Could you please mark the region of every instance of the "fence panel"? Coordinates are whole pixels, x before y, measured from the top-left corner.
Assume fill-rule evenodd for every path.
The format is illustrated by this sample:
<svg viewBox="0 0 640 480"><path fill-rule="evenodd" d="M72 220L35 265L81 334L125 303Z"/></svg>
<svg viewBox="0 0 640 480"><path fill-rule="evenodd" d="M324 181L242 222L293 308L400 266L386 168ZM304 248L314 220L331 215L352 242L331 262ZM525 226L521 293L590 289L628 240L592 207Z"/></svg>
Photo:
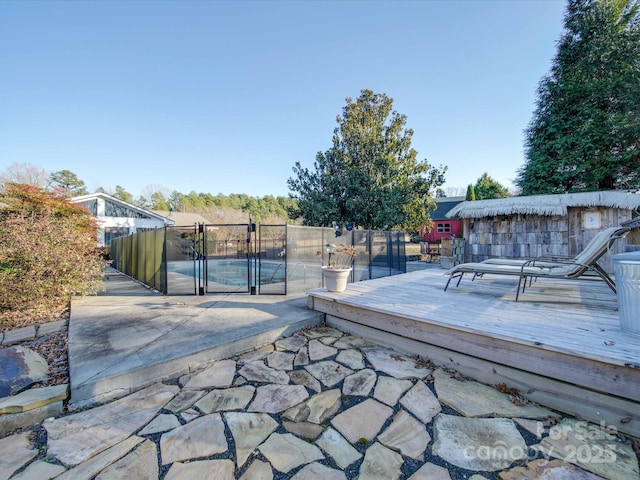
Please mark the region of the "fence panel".
<svg viewBox="0 0 640 480"><path fill-rule="evenodd" d="M356 251L350 282L362 281L406 272L405 234L398 232L359 230L344 231L337 238L335 229L324 227L307 227L291 225L270 225L262 227L256 253L259 261L257 281L260 294L280 294L304 292L311 289L323 287L322 266L328 264L327 244L354 246ZM112 241L111 253L114 268L168 295L200 294L199 284L204 278L206 268L203 259L206 253L208 260L232 260L247 259L248 253L244 230L240 236L235 231L236 225L207 226L207 246L202 243L202 235L198 235L198 225L188 227L170 227L117 238Z"/></svg>
<svg viewBox="0 0 640 480"><path fill-rule="evenodd" d="M164 252L165 250L165 263L166 291L168 295L198 294L198 278L199 272L197 262L200 254L197 253L196 248L197 227L195 225L190 227L167 227L166 230Z"/></svg>

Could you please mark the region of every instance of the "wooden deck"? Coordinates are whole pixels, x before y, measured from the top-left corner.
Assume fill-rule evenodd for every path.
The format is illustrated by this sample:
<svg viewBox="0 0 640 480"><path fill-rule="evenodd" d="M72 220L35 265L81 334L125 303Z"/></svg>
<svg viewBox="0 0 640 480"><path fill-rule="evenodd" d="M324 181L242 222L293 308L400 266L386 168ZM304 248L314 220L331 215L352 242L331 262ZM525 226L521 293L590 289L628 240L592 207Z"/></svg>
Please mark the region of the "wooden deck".
<svg viewBox="0 0 640 480"><path fill-rule="evenodd" d="M454 368L463 374L489 385L504 383L510 388L516 388L528 399L556 410L593 422L613 426L623 432L640 438L640 337L621 331L619 320L616 295L599 279L563 281L539 279L515 302L517 277L486 276L475 280L465 276L457 288L454 282L443 292L447 278L441 268L431 268L410 273L352 284L342 293L331 293L321 289L309 291L309 304L315 310L325 313L329 324L348 332L430 359L438 365Z"/></svg>

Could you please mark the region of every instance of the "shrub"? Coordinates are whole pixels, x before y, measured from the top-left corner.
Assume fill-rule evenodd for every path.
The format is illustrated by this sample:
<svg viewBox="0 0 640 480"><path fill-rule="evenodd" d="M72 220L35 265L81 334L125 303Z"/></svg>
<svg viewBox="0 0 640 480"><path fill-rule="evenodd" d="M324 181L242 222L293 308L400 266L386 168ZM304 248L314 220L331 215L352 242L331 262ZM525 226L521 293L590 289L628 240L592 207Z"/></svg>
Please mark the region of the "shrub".
<svg viewBox="0 0 640 480"><path fill-rule="evenodd" d="M57 317L67 309L71 296L95 293L100 288L105 263L97 249L97 223L89 212L65 198L30 185L18 184L4 184L4 196L0 200L0 298L0 330Z"/></svg>

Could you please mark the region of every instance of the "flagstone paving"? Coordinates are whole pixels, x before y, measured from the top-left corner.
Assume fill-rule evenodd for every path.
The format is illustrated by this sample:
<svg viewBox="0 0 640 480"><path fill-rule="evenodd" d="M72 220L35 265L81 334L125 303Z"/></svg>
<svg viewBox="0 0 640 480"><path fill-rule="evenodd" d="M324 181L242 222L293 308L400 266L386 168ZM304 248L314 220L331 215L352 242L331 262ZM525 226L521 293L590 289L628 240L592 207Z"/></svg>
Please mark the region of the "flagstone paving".
<svg viewBox="0 0 640 480"><path fill-rule="evenodd" d="M429 364L428 360L411 357L326 327L305 330L266 347L211 364L200 371L148 387L114 401L47 420L0 438L0 479L158 479L323 480L413 480L552 479L617 480L638 479L638 459L628 440L607 429L562 415ZM4 408L16 409L15 400ZM29 401L39 406L38 395Z"/></svg>

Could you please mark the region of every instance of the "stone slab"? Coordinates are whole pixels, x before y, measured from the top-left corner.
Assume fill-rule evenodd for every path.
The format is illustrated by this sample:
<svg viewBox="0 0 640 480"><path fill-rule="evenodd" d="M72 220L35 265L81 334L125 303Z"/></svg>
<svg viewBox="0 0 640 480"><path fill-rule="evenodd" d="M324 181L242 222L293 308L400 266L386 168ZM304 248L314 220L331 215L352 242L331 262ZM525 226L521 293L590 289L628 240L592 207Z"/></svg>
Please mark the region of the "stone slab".
<svg viewBox="0 0 640 480"><path fill-rule="evenodd" d="M436 392L440 401L468 417L486 417L490 416L532 418L544 418L554 415L552 411L532 404L518 405L511 400L508 395L500 392L494 388L471 380L461 381L454 378L444 371L438 369L433 373Z"/></svg>
<svg viewBox="0 0 640 480"><path fill-rule="evenodd" d="M538 444L534 448L541 451L546 455L578 466L583 469L610 480L636 480L639 476L638 458L629 444L618 441L616 431L609 431L601 426L570 418L564 418L561 422L549 429L549 434Z"/></svg>
<svg viewBox="0 0 640 480"><path fill-rule="evenodd" d="M175 415L169 414L160 414L155 418L146 426L138 432L138 435L151 435L157 433L162 433L173 429L181 426L181 424Z"/></svg>
<svg viewBox="0 0 640 480"><path fill-rule="evenodd" d="M85 411L67 416L45 421L44 426L48 434L49 453L55 455L64 465L75 465L123 440L137 431L152 420L159 411L178 392L178 387L160 384L156 384L108 404Z"/></svg>
<svg viewBox="0 0 640 480"><path fill-rule="evenodd" d="M256 388L250 385L245 386L223 389L214 390L208 393L195 404L197 408L206 414L217 412L243 409L250 402L254 395Z"/></svg>
<svg viewBox="0 0 640 480"><path fill-rule="evenodd" d="M514 423L511 419L499 418L470 418L440 414L434 419L434 433L435 441L432 448L432 453L452 464L468 470L493 472L507 468L516 461L526 459L528 452L525 442Z"/></svg>
<svg viewBox="0 0 640 480"><path fill-rule="evenodd" d="M236 371L236 361L228 359L215 362L211 365L201 371L194 373L184 387L186 389L194 389L221 388L230 386L233 382Z"/></svg>
<svg viewBox="0 0 640 480"><path fill-rule="evenodd" d="M430 423L434 416L438 414L441 410L441 405L439 401L427 386L421 381L417 381L415 385L401 398L400 403L402 405L425 424Z"/></svg>
<svg viewBox="0 0 640 480"><path fill-rule="evenodd" d="M144 438L137 436L131 436L94 456L90 458L86 461L68 470L57 478L56 476L56 480L88 480L92 479L105 468L124 456L136 446L144 441Z"/></svg>
<svg viewBox="0 0 640 480"><path fill-rule="evenodd" d="M29 433L20 433L0 439L0 480L6 480L10 478L14 472L21 468L38 455L38 451L33 449L29 437Z"/></svg>
<svg viewBox="0 0 640 480"><path fill-rule="evenodd" d="M317 445L330 455L337 465L343 469L348 467L362 458L362 454L355 449L338 431L332 428L327 428L317 441Z"/></svg>
<svg viewBox="0 0 640 480"><path fill-rule="evenodd" d="M271 384L258 387L254 400L249 406L247 410L249 412L278 413L282 412L302 402L307 399L309 395L305 387L301 385L287 385Z"/></svg>
<svg viewBox="0 0 640 480"><path fill-rule="evenodd" d="M0 435L4 435L20 428L40 423L46 419L59 416L63 411L63 401L56 401L58 402L51 403L23 412L0 415Z"/></svg>
<svg viewBox="0 0 640 480"><path fill-rule="evenodd" d="M0 398L16 394L33 384L46 379L48 375L48 365L45 359L38 353L28 348L21 346L13 346L0 349L0 364L3 368L0 372Z"/></svg>
<svg viewBox="0 0 640 480"><path fill-rule="evenodd" d="M237 464L239 468L244 464L253 451L257 447L275 431L279 424L269 415L262 413L228 412L223 414L229 428L234 439L236 451Z"/></svg>
<svg viewBox="0 0 640 480"><path fill-rule="evenodd" d="M261 445L258 447L260 451L269 461L274 468L280 472L287 473L301 465L307 464L319 460L323 460L324 456L318 447L308 443L291 434L280 434L274 433Z"/></svg>
<svg viewBox="0 0 640 480"><path fill-rule="evenodd" d="M36 460L30 464L27 468L20 473L12 477L11 480L35 480L52 479L67 471L64 467L60 465L45 462L40 460Z"/></svg>
<svg viewBox="0 0 640 480"><path fill-rule="evenodd" d="M269 464L260 460L255 459L242 475L239 480L273 480L273 472Z"/></svg>
<svg viewBox="0 0 640 480"><path fill-rule="evenodd" d="M144 292L143 300L138 293L110 291L108 286L104 295L74 299L69 327L69 357L71 381L70 405L75 408L114 399L156 382L176 377L205 366L214 361L232 358L240 353L267 345L307 327L320 325L324 319L324 314L307 309L306 295L274 296L225 296L223 300L191 296L181 296L178 303L160 295Z"/></svg>
<svg viewBox="0 0 640 480"><path fill-rule="evenodd" d="M228 445L225 435L225 427L220 414L212 414L195 419L189 423L163 434L160 440L161 460L163 465L178 462L203 458L227 451Z"/></svg>
<svg viewBox="0 0 640 480"><path fill-rule="evenodd" d="M296 474L290 480L316 480L320 479L327 480L347 480L346 475L342 471L331 468L317 462L313 462L305 466Z"/></svg>
<svg viewBox="0 0 640 480"><path fill-rule="evenodd" d="M3 401L0 401L0 414L15 413L23 412L47 405L51 403L63 401L67 399L68 384L62 384L62 385L34 388L24 391L16 395L7 398Z"/></svg>
<svg viewBox="0 0 640 480"><path fill-rule="evenodd" d="M405 411L402 410L397 413L392 422L386 430L378 436L378 441L387 447L400 452L404 455L414 459L422 461L424 452L431 440L430 436L426 429L425 425L413 417Z"/></svg>
<svg viewBox="0 0 640 480"><path fill-rule="evenodd" d="M9 346L21 343L30 341L36 338L36 329L34 324L29 326L23 327L4 332L2 344L4 346Z"/></svg>
<svg viewBox="0 0 640 480"><path fill-rule="evenodd" d="M364 460L360 467L359 474L359 478L370 480L397 480L401 477L402 473L401 469L404 461L401 455L391 450L376 442L374 445L367 449Z"/></svg>
<svg viewBox="0 0 640 480"><path fill-rule="evenodd" d="M57 333L61 331L67 327L67 320L59 320L57 321L44 323L38 325L37 332L37 336L40 337L48 335Z"/></svg>
<svg viewBox="0 0 640 480"><path fill-rule="evenodd" d="M376 437L383 425L392 413L392 409L385 405L372 399L368 399L335 416L330 422L348 441L354 444L362 438L370 441Z"/></svg>
<svg viewBox="0 0 640 480"><path fill-rule="evenodd" d="M524 466L518 466L511 469L500 472L498 477L502 480L536 480L540 479L549 480L602 480L604 478L581 469L572 464L557 460L549 461L545 459L539 459L528 463Z"/></svg>
<svg viewBox="0 0 640 480"><path fill-rule="evenodd" d="M97 476L94 480L119 480L125 477L138 480L157 480L159 476L159 471L156 444L150 440L146 440L131 452L122 458L110 465Z"/></svg>
<svg viewBox="0 0 640 480"><path fill-rule="evenodd" d="M222 460L203 460L186 463L176 462L171 467L164 478L164 480L205 479L226 480L234 480L234 470L233 461L224 459Z"/></svg>
<svg viewBox="0 0 640 480"><path fill-rule="evenodd" d="M399 379L409 379L414 378L423 379L428 375L432 373L431 369L419 366L413 358L400 354L394 350L377 347L363 348L366 357L376 371L385 373Z"/></svg>

